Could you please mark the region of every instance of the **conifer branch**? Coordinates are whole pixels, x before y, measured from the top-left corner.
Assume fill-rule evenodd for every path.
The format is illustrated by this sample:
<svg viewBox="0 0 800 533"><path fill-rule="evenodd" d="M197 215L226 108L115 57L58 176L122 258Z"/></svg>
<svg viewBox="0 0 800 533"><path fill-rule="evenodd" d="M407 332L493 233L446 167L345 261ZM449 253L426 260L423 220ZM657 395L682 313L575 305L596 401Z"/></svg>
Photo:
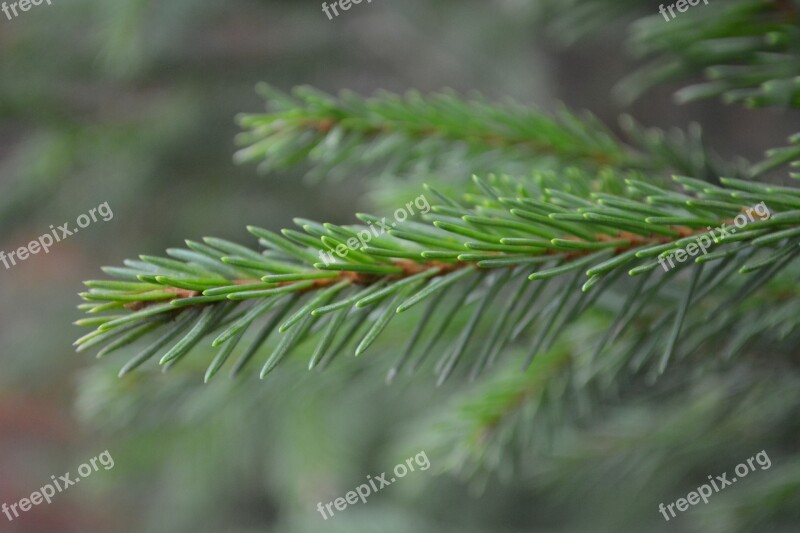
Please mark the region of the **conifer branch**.
<svg viewBox="0 0 800 533"><path fill-rule="evenodd" d="M307 87L297 87L290 96L266 84L260 84L259 91L267 100L268 113L240 115L239 122L246 131L238 136L238 144L245 146L235 155L238 162L260 161L260 168L265 171L287 168L308 160L312 165L311 176L342 178L361 167L387 175L422 175L446 171L446 178L486 172L524 174L530 167L559 169L580 164L585 168L641 169L656 172L669 170L701 177L735 173L737 169L722 164L705 146L698 126L694 124L689 132L674 131L669 134L654 128L646 131L629 117L623 117L622 126L628 134L628 143L621 141L588 112L578 115L563 107L554 118L512 101L503 104L489 103L480 95L466 101L448 91L425 96L411 91L403 97L389 93L381 93L366 99L346 91L334 97Z"/></svg>
<svg viewBox="0 0 800 533"><path fill-rule="evenodd" d="M676 93L676 100L682 103L718 96L728 103L737 103L752 107L800 107L800 9L793 0L729 0L696 5L680 12L675 9L675 2L664 2L662 13L658 9L659 5L645 5L634 0L555 0L542 2L539 15L551 35L562 44L571 45L591 35L613 27L615 20L622 20L629 24L628 48L634 58L646 61L645 65L621 82L617 88L617 94L625 104L636 100L654 87L669 81L688 79L701 74L707 81L685 87ZM672 15L665 9L671 5Z"/></svg>
<svg viewBox="0 0 800 533"><path fill-rule="evenodd" d="M688 102L711 97L722 97L725 102L743 104L749 107L800 107L800 14L793 2L782 0L732 0L694 8L667 23L661 15L653 15L639 20L632 27L630 47L636 57L650 59L649 64L620 84L619 93L625 101L631 101L653 87L667 81L702 74L708 81L681 89L676 95L677 102Z"/></svg>
<svg viewBox="0 0 800 533"><path fill-rule="evenodd" d="M686 319L689 304L695 307L718 283L732 283L730 266L759 280L739 287L726 305L730 315L743 300L777 276L800 253L800 190L723 178L719 186L691 178L675 177L682 193L628 178L625 192L613 194L599 189L591 174L575 170L568 179L545 173L528 180L491 176L488 180L474 179L476 188L458 200L429 187L427 193L439 200L422 220L388 226L385 218L357 215L368 226L339 226L300 219L295 222L305 231L284 230L282 236L259 228L249 228L266 250L259 252L224 240L209 238L202 243L187 241L188 249L170 249L168 258L146 257L104 270L119 281L90 281L83 308L93 316L77 323L98 328L76 342L80 350L105 343L104 356L159 328L169 330L123 368L125 373L159 353L174 339L181 339L161 357L161 364L169 369L213 331L220 352L209 367L208 380L217 372L256 320L270 312L270 317L233 370L237 374L270 336L281 340L262 368L262 378L274 370L299 343L313 335L315 324L328 324L310 364L325 366L332 342L361 309L371 310L359 319L372 326L364 336L352 331L336 345L359 340L355 354L363 354L395 316L425 302L436 306L444 293L475 294L482 303L461 333L464 339L436 363L440 383L447 379L472 346L472 334L490 313L489 298L515 279L521 290L543 283L550 302L544 308L530 299L524 308L510 310L514 327L496 334L494 341L502 345L520 336L532 322L540 325L525 364L554 343L567 324L591 307L597 297L614 287L618 274L649 275L670 263L672 270L626 305L623 313L658 296L663 282L692 262L672 264L671 253L717 242L712 252L697 257L696 263L721 262L706 275L696 266L692 281L679 298L666 298L648 332L669 331L657 371L661 374L673 356L681 334L697 323ZM747 212L752 219L741 232L715 235L716 226L727 226ZM759 202L770 209L752 217L752 206ZM413 354L417 335L404 353Z"/></svg>

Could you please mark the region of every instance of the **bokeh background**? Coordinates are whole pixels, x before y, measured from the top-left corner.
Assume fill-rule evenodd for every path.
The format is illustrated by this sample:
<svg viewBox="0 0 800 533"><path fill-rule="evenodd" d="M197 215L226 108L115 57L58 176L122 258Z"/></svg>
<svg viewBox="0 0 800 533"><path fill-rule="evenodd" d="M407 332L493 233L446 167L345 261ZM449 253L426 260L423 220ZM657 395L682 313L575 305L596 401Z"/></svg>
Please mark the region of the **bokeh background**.
<svg viewBox="0 0 800 533"><path fill-rule="evenodd" d="M262 80L284 89L304 83L332 92L347 88L357 92L453 89L534 103L547 109L562 101L574 108L588 108L612 126L621 112L629 112L646 125L682 126L694 120L704 125L709 143L723 156L757 159L765 148L782 145L795 118L774 112L751 112L711 102L675 107L667 86L624 109L610 97L612 87L633 65L624 52L622 25L611 25L587 42L564 49L537 16L536 0L364 2L330 22L317 2L250 0L114 0L53 0L8 21L0 14L0 250L11 251L106 201L115 215L8 270L0 268L0 502L16 502L50 480L108 449L116 463L10 524L0 515L0 531L289 531L532 531L565 531L565 515L591 530L593 516L626 511L542 498L524 478L493 476L479 482L453 474L419 421L468 385L435 388L429 378L384 386L381 353L310 375L294 364L264 383L254 375L202 384L202 365L165 375L150 367L119 381L115 374L124 361L118 354L98 363L90 353L75 354L70 344L83 332L74 326L82 280L100 276L99 268L139 254L157 255L187 239L212 235L254 245L244 228L250 223L275 230L290 226L293 216L350 224L353 211L370 209L370 176L355 175L343 181L312 183L289 171L261 177L254 166L233 164L236 113L261 111L263 103L253 89ZM424 449L433 465L325 522L314 508ZM642 531L664 527L654 509Z"/></svg>

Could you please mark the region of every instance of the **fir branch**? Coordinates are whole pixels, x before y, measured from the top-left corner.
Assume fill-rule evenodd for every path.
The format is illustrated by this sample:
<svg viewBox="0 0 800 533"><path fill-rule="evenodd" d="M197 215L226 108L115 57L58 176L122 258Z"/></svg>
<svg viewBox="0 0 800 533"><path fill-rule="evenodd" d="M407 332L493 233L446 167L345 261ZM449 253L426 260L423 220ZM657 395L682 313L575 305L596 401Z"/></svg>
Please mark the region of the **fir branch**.
<svg viewBox="0 0 800 533"><path fill-rule="evenodd" d="M684 88L675 95L678 102L688 102L711 97L722 97L727 103L740 103L750 107L800 107L800 14L793 2L782 0L732 0L692 9L667 22L662 15L656 14L638 20L633 26L629 45L635 56L651 60L648 64L620 84L618 91L624 101L634 100L652 87L673 79L679 79L702 73L708 81Z"/></svg>
<svg viewBox="0 0 800 533"><path fill-rule="evenodd" d="M265 171L287 168L308 160L312 164L311 176L346 177L359 167L389 175L423 175L443 172L449 176L488 172L524 173L532 165L540 169L561 169L581 163L587 168L646 169L652 172L668 170L699 176L730 175L734 169L724 166L705 148L697 124L686 134L677 130L669 135L653 128L646 133L627 116L622 123L629 136L629 144L620 141L590 113L576 114L563 107L554 118L515 102L491 103L480 96L465 100L448 91L425 96L411 91L403 97L386 92L366 99L344 91L336 98L307 87L297 87L290 97L265 83L258 88L267 100L268 113L241 115L238 121L247 131L239 135L238 142L244 146L235 156L238 162L260 161L260 168Z"/></svg>
<svg viewBox="0 0 800 533"><path fill-rule="evenodd" d="M673 18L665 11L659 14L658 5L646 6L632 0L561 0L541 2L537 7L538 17L553 38L564 45L571 45L603 29L614 28L613 23L620 19L629 25L628 47L634 58L646 60L646 64L618 85L617 94L625 104L634 101L654 87L673 80L681 80L702 74L707 81L685 87L676 93L677 102L688 102L711 97L720 97L728 103L739 103L751 107L798 107L800 102L800 10L793 0L729 0L695 6Z"/></svg>
<svg viewBox="0 0 800 533"><path fill-rule="evenodd" d="M663 298L660 308L624 320L625 325L646 315L651 322L647 336L657 338L671 330L667 347L654 371L660 375L678 347L682 332L690 331L703 317L686 318L689 302L695 308L720 282L738 286L729 265L754 278L722 303L727 312L721 325L748 318L733 312L755 292L771 283L800 254L800 189L775 190L749 182L725 178L720 186L689 178L675 177L683 193L629 178L623 195L598 191L590 173L573 172L569 180L543 173L528 181L492 176L487 180L475 179L475 189L458 201L430 188L440 201L420 222L409 220L394 228L369 215L358 216L371 226L341 226L296 220L304 232L285 229L282 236L259 228L249 228L267 250L261 253L225 240L208 238L202 243L187 241L188 249L168 249L169 258L142 256L140 261L125 261L125 267L104 269L121 281L87 281L86 308L93 317L78 323L98 328L75 343L82 349L114 341L114 350L139 338L131 331L156 321L181 338L161 359L169 367L185 356L203 337L215 333L221 351L208 370L208 379L220 368L244 334L271 307L277 308L234 369L237 373L271 335L281 341L261 370L264 378L300 343L313 335L313 324L337 324L320 341L311 365L324 358L333 338L349 319L341 314L361 308L373 310L365 320L373 325L357 344L357 355L367 349L395 316L422 303L435 304L441 295L464 291L483 303L461 332L464 340L435 364L440 382L448 378L470 344L472 333L492 311L487 299L511 279L493 274L511 269L510 277L545 284L550 303L525 363L554 343L565 326L591 307L598 294L615 288L614 277L627 270L632 277L665 267L670 253L702 243L719 243L711 254L697 256L697 264L723 259L705 275L696 266L692 283L677 295ZM758 201L772 210L753 219L744 231L719 236L708 225L727 226ZM511 320L517 326L497 337L506 343L529 328L528 310L541 310L531 303ZM630 306L644 305L659 295L664 280L690 263L677 263L663 280L645 289ZM137 366L158 352L171 336L133 358ZM654 357L655 343L641 355L646 361ZM342 254L333 261L318 261L327 254L332 258L338 249ZM187 322L174 318L201 311ZM347 338L340 342L358 342L358 337ZM749 257L747 265L736 263Z"/></svg>
<svg viewBox="0 0 800 533"><path fill-rule="evenodd" d="M727 448L736 441L732 455L752 453L751 445L769 449L771 458L784 454L791 458L791 439L785 439L787 426L793 435L797 430L786 407L798 405L797 380L790 372L783 372L779 360L768 366L762 362L744 363L745 371L733 371L722 377L670 381L643 393L636 380L614 375L616 387L612 390L598 389L596 377L582 355L584 345L569 340L557 350L545 354L539 372L517 373L499 373L487 382L463 394L424 422L423 433L448 460L448 469L457 470L473 481L485 481L489 474L497 473L510 479L524 465L544 487L552 482L567 483L570 494L596 489L574 481L584 478L587 469L598 471L591 480L613 473L614 483L625 487L629 471L612 466L648 456L656 462L652 465L667 474L675 469L674 457L665 451L680 449L686 454L688 443L696 442L694 463L703 475L715 461L720 445ZM577 339L587 341L588 329L584 328ZM681 472L676 472L674 481L683 481ZM796 483L797 472L787 474ZM633 407L628 400L634 397L638 400ZM757 521L757 512L747 520ZM751 495L743 495L741 501L746 502ZM643 514L652 513L649 504ZM637 483L647 483L647 479L637 479Z"/></svg>

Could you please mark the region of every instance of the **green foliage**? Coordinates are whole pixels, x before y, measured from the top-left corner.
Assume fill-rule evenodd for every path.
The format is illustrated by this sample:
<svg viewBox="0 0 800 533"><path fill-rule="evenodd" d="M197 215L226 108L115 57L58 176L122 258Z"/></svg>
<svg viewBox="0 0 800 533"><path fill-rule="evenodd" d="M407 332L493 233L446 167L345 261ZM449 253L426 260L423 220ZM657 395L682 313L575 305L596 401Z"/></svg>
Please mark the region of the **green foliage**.
<svg viewBox="0 0 800 533"><path fill-rule="evenodd" d="M582 354L586 336L580 335L574 342L571 338L524 374L505 372L443 406L419 427L412 428L417 435L422 429L427 440L436 442L436 450L468 479L487 485L495 473L510 481L521 471L530 473L531 490L551 506L567 506L557 512L591 516L603 508L625 506L626 512L604 517L603 528L584 521L586 530L634 531L651 522L661 494L671 494L665 487L681 487L691 491L695 479L701 485L708 475L720 474L764 448L771 458L783 456L779 465L773 459L770 471L758 470L733 489L713 496L713 500L679 517L688 531L791 531L797 519L799 471L788 439L799 436L795 410L785 408L799 404L797 379L788 366L778 361L739 361L739 370L722 377L711 372L721 365L704 365L704 375L690 380L670 378L643 392L634 378L617 377L617 386L599 395L597 385L602 377ZM629 475L630 464L638 465L636 478ZM598 491L598 480L614 490ZM609 407L602 413L598 407L602 398ZM597 508L587 513L586 505Z"/></svg>
<svg viewBox="0 0 800 533"><path fill-rule="evenodd" d="M767 156L764 160L752 166L748 171L748 175L753 178L758 178L763 176L769 172L778 168L788 165L792 168L800 168L800 134L795 134L789 140L791 145L787 147L776 148L768 151ZM790 171L789 176L795 179L800 179L800 173Z"/></svg>
<svg viewBox="0 0 800 533"><path fill-rule="evenodd" d="M638 21L633 27L630 46L637 57L650 59L650 63L623 83L620 88L624 99L636 98L649 88L672 79L681 79L701 72L708 82L686 87L676 94L676 99L681 103L720 95L728 103L740 103L752 107L778 106L783 107L800 107L800 30L797 26L799 13L797 4L789 0L733 0L697 6L669 21L657 14Z"/></svg>
<svg viewBox="0 0 800 533"><path fill-rule="evenodd" d="M266 172L286 168L308 160L312 165L310 176L342 179L360 168L386 176L434 177L455 180L472 173L498 173L525 174L531 168L556 170L580 164L584 168L640 169L655 172L669 170L711 179L722 174L737 173L738 168L721 163L705 146L699 126L693 125L688 132L677 130L667 133L655 128L645 129L628 116L623 117L621 125L628 139L627 145L617 138L590 113L575 114L563 107L554 118L513 101L496 105L477 95L466 101L449 91L427 96L412 91L403 97L383 92L367 100L346 90L337 98L307 87L296 88L290 96L267 84L260 84L259 91L267 100L268 113L241 115L238 122L247 130L237 140L244 147L235 156L239 162L260 161L259 169Z"/></svg>
<svg viewBox="0 0 800 533"><path fill-rule="evenodd" d="M722 97L725 102L742 104L752 107L800 107L800 30L798 26L800 7L795 0L729 0L697 5L667 20L657 9L660 4L665 8L675 2L666 2L645 6L633 0L556 0L540 2L537 15L554 38L563 44L570 45L593 34L616 27L613 22L638 17L630 26L628 47L633 57L646 63L618 86L618 96L627 103L639 98L650 89L669 81L686 79L701 74L707 81L687 86L676 93L676 100L682 103L712 97Z"/></svg>
<svg viewBox="0 0 800 533"><path fill-rule="evenodd" d="M623 115L620 138L591 115L562 111L550 116L516 103L494 104L477 95L465 100L454 93L358 96L346 91L335 97L304 87L287 94L263 84L267 113L241 116L239 162L258 162L265 172L303 166L316 178L344 178L358 173L376 177L370 184L390 198L386 205L397 209L422 192L432 207L393 227L392 212L355 215L361 224L324 224L303 218L280 233L250 226L260 249L212 238L167 251L167 257L144 256L104 270L112 279L86 282L83 326L96 328L77 342L78 349L100 348L103 357L140 343L121 369L124 375L158 357L163 370L179 366L208 381L224 370L234 376L255 369L263 379L281 367L265 390L282 395L299 358L312 370L348 368L347 383L367 381L367 361L343 361L345 355L373 357L390 382L431 368L438 383L459 382L455 404L442 404L431 433L451 459L444 469L462 469L470 478L492 483L492 475L531 476L532 488L559 507L590 490L594 506L630 508L605 530L634 530L658 517L643 490L648 482L660 482L663 495L685 485L687 477L731 469L718 452L731 448L740 461L766 445L786 468L722 501L724 520L703 512L689 519L695 530L778 530L796 518L797 461L789 457L797 440L796 348L800 335L796 279L800 240L800 187L777 181L800 160L797 136L754 165L724 162L708 151L698 126L668 132L644 127ZM682 102L710 96L750 106L797 107L797 19L793 2L734 0L696 7L669 23L652 10L633 26L632 51L648 63L621 86L629 99L662 82L705 74L711 81L679 91ZM570 43L618 18L636 15L633 1L541 2L541 15L558 18L552 29ZM723 237L718 230L761 204L770 210ZM673 254L708 242L708 251L666 270ZM357 239L387 223L386 232L361 243ZM392 187L403 180L414 195L399 195ZM636 468L637 483L622 484ZM598 492L598 483L621 488ZM578 529L600 529L593 521ZM344 258L334 253L350 246Z"/></svg>
<svg viewBox="0 0 800 533"><path fill-rule="evenodd" d="M507 343L519 337L533 321L540 322L525 365L550 347L567 325L590 308L605 291L618 291L621 273L653 279L616 311L622 329L649 313L647 303L658 302L651 324L641 340L667 337L666 347L656 358L657 344L651 343L643 358L656 360L655 372L662 373L676 348L681 332L717 324L713 311L724 304L723 326L739 323L737 339L728 356L736 355L750 339L772 329L791 330L797 319L789 313L778 313L782 321L766 325L739 303L763 286L768 290L791 290L789 281L778 276L800 253L800 189L782 188L725 178L721 187L690 178L676 177L682 192L662 188L631 177L624 191L616 192L621 175L597 181L591 173L574 169L565 176L545 171L525 180L493 176L488 180L474 179L475 187L462 198L453 198L429 187L426 193L439 200L421 220L398 223L363 214L358 217L370 226L341 226L297 219L301 232L285 229L282 236L259 228L249 228L265 249L262 253L221 239L207 238L203 243L187 241L188 249L168 249L169 258L145 256L122 267L104 269L120 281L88 281L85 309L94 316L78 323L98 328L78 341L79 350L109 342L102 356L162 327L168 331L123 368L124 374L157 354L167 369L181 359L205 337L215 333L214 345L220 350L205 375L210 380L239 344L243 353L233 371L237 374L271 336L278 342L261 369L262 379L317 329L323 329L309 366L324 366L344 346L356 344L355 355L363 354L395 316L422 303L438 307L446 294L473 295L478 302L455 344L434 366L441 384L470 353L474 378ZM713 253L696 257L690 283L677 294L664 294L665 282L690 263L680 263L663 275L674 251L704 243ZM749 209L752 220L742 232L723 235L716 227L730 224ZM700 301L726 283L739 289L726 301ZM416 334L391 373L392 377L415 351ZM479 325L495 328L486 345L476 340ZM534 288L530 297L490 300L502 291L520 295ZM686 344L687 354L704 346L703 337ZM761 202L772 210L753 215L751 206ZM254 339L241 343L249 328L260 330ZM446 328L438 328L428 345L435 343ZM748 277L748 283L733 276L737 269ZM351 247L343 258L331 254ZM707 274L700 265L715 263ZM503 320L493 324L490 317L499 315Z"/></svg>

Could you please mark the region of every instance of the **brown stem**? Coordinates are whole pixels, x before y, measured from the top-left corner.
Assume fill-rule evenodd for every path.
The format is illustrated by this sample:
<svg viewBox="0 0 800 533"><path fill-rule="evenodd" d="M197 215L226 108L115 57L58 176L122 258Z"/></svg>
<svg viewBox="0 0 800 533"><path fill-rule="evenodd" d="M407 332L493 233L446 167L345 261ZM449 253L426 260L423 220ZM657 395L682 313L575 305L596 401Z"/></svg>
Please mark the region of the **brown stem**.
<svg viewBox="0 0 800 533"><path fill-rule="evenodd" d="M488 134L468 134L457 137L449 136L450 140L459 140L463 139L497 147L527 146L540 153L551 155L558 155L553 145L529 139L516 139L505 137L495 133ZM302 126L325 134L335 127L336 121L332 118L325 118L320 120L308 119L302 122ZM432 127L416 128L408 128L407 132L421 139L439 136L444 138L448 138L447 132ZM364 129L360 132L368 136L374 136L396 132L400 128L392 128L391 123L385 123L380 126L376 126ZM605 153L599 152L578 153L587 159L591 160L601 166L610 164L614 161Z"/></svg>
<svg viewBox="0 0 800 533"><path fill-rule="evenodd" d="M341 281L346 280L356 285L368 286L382 279L397 280L412 276L433 268L440 268L434 276L442 276L463 268L477 268L477 263L466 261L446 262L433 260L420 262L407 259L393 260L392 265L402 268L401 273L388 276L384 276L344 271L334 277L315 280L310 286L300 290L301 293L319 289L333 285ZM673 241L671 237L656 235L646 237L628 232L622 231L613 236L602 234L596 235L597 241L627 240L629 244L615 248L615 255L637 247L645 245L664 244ZM200 292L166 286L165 290L176 293L175 299L201 296ZM149 301L139 301L126 304L126 308L136 311L159 302ZM690 228L680 226L670 228L679 233L681 238L701 233ZM578 250L564 254L566 261L595 252L595 250ZM243 285L260 283L260 279L241 279L230 282L234 285ZM558 250L548 249L542 252L545 255L556 255L564 253ZM290 286L298 282L279 282L276 286ZM581 239L573 238L577 242L585 242ZM503 257L503 253L497 252L498 257Z"/></svg>

